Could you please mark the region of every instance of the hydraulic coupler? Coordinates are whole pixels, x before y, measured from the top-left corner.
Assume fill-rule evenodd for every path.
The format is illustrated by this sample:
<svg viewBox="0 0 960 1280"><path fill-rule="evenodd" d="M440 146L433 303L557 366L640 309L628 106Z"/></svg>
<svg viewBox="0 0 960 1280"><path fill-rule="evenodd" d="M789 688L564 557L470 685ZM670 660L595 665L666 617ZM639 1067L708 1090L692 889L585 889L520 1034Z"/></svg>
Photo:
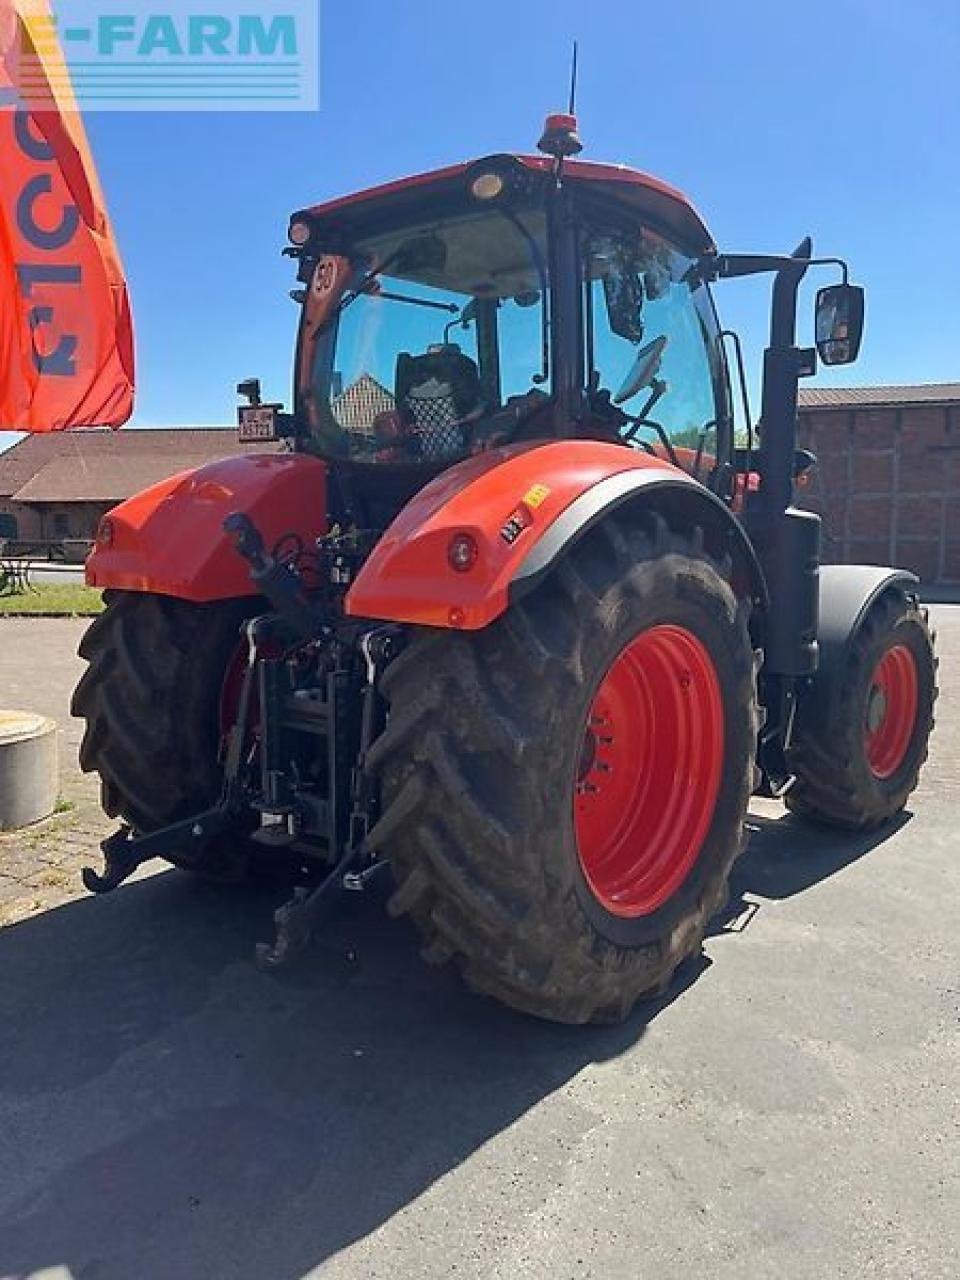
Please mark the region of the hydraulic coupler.
<svg viewBox="0 0 960 1280"><path fill-rule="evenodd" d="M236 551L248 562L252 582L299 639L309 639L326 632L322 613L309 599L300 576L290 564L276 558L267 551L262 536L250 518L242 513L232 513L223 521L223 529L233 541Z"/></svg>

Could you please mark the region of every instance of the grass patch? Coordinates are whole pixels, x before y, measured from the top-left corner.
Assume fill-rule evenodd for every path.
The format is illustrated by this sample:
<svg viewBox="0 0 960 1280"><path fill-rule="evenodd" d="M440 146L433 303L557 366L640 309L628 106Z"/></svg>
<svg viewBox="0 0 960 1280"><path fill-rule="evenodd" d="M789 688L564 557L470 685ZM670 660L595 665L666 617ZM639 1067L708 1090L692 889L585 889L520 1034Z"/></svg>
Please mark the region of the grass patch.
<svg viewBox="0 0 960 1280"><path fill-rule="evenodd" d="M50 583L40 585L35 589L30 589L20 594L0 596L0 616L28 616L38 614L50 614L68 616L92 616L101 612L104 607L100 591L80 583Z"/></svg>
<svg viewBox="0 0 960 1280"><path fill-rule="evenodd" d="M42 872L38 878L40 886L48 888L60 888L69 886L74 881L74 875L70 872L60 868L50 868Z"/></svg>

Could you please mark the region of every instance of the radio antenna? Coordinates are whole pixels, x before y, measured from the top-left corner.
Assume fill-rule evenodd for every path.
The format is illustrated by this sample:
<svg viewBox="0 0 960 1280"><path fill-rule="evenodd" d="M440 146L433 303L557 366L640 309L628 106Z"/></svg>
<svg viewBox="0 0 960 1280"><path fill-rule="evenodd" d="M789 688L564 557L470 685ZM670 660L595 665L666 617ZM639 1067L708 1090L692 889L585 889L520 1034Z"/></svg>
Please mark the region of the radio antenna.
<svg viewBox="0 0 960 1280"><path fill-rule="evenodd" d="M577 86L578 60L578 42L574 40L572 46L572 56L568 114L575 115L576 90Z"/></svg>
<svg viewBox="0 0 960 1280"><path fill-rule="evenodd" d="M537 145L540 151L554 158L554 174L557 187L561 185L564 159L579 153L582 149L582 144L578 134L575 114L578 61L578 42L573 40L568 110L567 114L548 114L543 133Z"/></svg>

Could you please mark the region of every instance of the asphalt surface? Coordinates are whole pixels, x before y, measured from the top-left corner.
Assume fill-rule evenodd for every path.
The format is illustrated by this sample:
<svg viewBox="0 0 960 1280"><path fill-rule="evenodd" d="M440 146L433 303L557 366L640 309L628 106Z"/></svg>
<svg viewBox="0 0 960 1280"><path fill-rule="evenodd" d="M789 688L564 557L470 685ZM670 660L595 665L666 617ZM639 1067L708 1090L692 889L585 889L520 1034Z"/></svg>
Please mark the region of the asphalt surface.
<svg viewBox="0 0 960 1280"><path fill-rule="evenodd" d="M956 919L960 902L960 607L937 606L943 689L934 749L911 811L894 829L866 839L804 829L773 802L755 805L753 838L735 873L733 909L668 998L614 1030L569 1029L530 1021L466 992L452 973L423 966L410 930L385 919L376 895L339 900L311 953L286 971L264 976L250 962L255 942L268 936L272 898L205 888L170 870L132 882L107 898L38 899L0 931L0 1275L151 1280L207 1276L259 1280L299 1277L626 1277L951 1278L960 1276L960 984ZM0 686L21 704L65 715L77 624L7 622L0 627ZM65 722L64 775L82 807L89 794L72 771L77 729Z"/></svg>

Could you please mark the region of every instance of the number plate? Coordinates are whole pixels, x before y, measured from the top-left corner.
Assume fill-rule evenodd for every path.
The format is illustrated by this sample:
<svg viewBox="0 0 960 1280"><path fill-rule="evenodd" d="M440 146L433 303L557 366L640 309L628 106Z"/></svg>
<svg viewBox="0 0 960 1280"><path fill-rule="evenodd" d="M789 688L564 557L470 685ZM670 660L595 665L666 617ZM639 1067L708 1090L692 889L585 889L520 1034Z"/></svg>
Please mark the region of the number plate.
<svg viewBox="0 0 960 1280"><path fill-rule="evenodd" d="M240 408L239 415L238 437L240 441L272 441L278 439L278 410L274 407L259 406Z"/></svg>

